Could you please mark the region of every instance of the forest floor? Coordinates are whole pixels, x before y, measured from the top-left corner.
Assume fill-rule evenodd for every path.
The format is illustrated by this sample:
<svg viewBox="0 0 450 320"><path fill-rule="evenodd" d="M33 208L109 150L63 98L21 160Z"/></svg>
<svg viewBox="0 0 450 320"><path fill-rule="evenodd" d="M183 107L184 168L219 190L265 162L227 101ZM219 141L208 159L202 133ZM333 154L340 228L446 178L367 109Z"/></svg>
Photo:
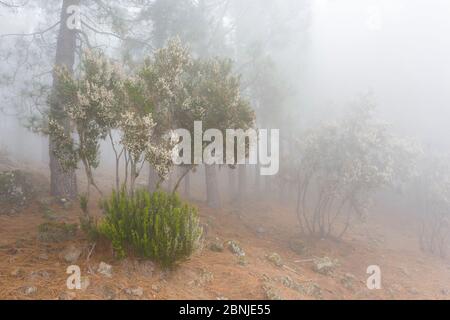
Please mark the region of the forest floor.
<svg viewBox="0 0 450 320"><path fill-rule="evenodd" d="M77 205L64 208L59 204L52 204L50 212L42 209L42 199L38 200L20 213L11 215L0 215L0 299L239 299L450 299L450 261L420 252L414 226L407 213L394 215L386 209L373 213L367 222L357 224L341 241L327 240L312 241L298 237L298 224L293 210L274 203L250 202L239 208L229 206L219 210L208 209L202 202L192 202L198 207L205 232L202 248L195 255L172 271L164 271L151 262L132 258L121 260L115 259L110 249L91 245L81 231L71 240L54 243L42 242L38 236L38 226L45 222L54 221L78 223L81 212ZM66 272L68 265L79 265L84 285L81 290L68 290L66 282L69 276ZM381 290L369 290L366 284L368 276L367 267L375 264L381 268ZM330 257L331 267L321 273L314 270L314 266L324 257ZM227 241L233 241L246 253L243 258L230 251ZM97 270L102 262L112 266L112 271L106 275ZM75 250L76 262L68 263L66 253Z"/></svg>

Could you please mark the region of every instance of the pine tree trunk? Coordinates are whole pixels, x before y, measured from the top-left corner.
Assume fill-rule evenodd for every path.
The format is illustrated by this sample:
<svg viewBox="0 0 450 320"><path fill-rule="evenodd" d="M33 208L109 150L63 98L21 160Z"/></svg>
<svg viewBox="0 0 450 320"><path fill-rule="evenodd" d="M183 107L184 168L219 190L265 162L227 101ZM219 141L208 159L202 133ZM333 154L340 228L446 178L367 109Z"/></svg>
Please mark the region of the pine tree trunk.
<svg viewBox="0 0 450 320"><path fill-rule="evenodd" d="M205 165L205 174L206 184L207 202L208 206L215 209L220 208L220 197L218 185L218 179L216 169L216 167L212 165Z"/></svg>
<svg viewBox="0 0 450 320"><path fill-rule="evenodd" d="M55 62L55 67L65 67L69 72L73 72L75 60L76 40L76 30L70 30L67 26L68 15L67 8L72 5L79 5L79 0L64 0L62 7L60 28L57 43ZM49 140L49 148L51 184L51 194L56 197L63 198L75 199L77 195L77 183L75 170L72 169L64 171L59 161L55 156L53 151L55 146L54 140L50 135ZM66 130L66 134L70 134L70 125L68 119L64 113L63 106L55 95L56 88L58 84L56 75L54 73L53 80L53 97L50 106L50 112L59 119L60 123Z"/></svg>

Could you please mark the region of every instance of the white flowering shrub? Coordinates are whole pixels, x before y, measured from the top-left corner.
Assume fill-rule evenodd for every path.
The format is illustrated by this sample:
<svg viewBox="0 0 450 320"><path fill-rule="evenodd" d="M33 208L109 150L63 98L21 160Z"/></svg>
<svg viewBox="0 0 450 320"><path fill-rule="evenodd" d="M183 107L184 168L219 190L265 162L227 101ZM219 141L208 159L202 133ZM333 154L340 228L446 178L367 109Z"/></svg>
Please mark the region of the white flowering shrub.
<svg viewBox="0 0 450 320"><path fill-rule="evenodd" d="M91 185L99 190L94 180L93 171L99 164L99 141L105 139L117 124L122 111L125 93L124 86L126 78L120 67L107 59L100 53L86 52L81 63L80 73L78 77L73 77L64 69L57 70L58 80L57 97L63 102L65 114L70 122L71 132L67 132L62 125L58 114L50 114L48 125L49 134L56 140L53 151L65 169L76 169L80 161L82 163L88 180L88 192Z"/></svg>
<svg viewBox="0 0 450 320"><path fill-rule="evenodd" d="M368 103L363 103L363 107L358 108L349 116L341 121L320 126L311 131L301 138L300 155L298 167L298 194L297 213L302 232L323 237L333 236L342 237L350 226L353 218L365 215L372 201L373 194L380 189L394 184L402 178L406 178L413 170L413 158L417 151L414 147L401 140L395 138L389 133L387 125L374 119L372 115L373 107Z"/></svg>
<svg viewBox="0 0 450 320"><path fill-rule="evenodd" d="M189 64L189 56L187 51L177 40L169 42L167 47L159 50L134 74L126 74L121 66L97 52L87 52L83 55L80 71L77 76L71 76L65 69L57 70L58 79L57 98L64 103L63 115L70 121L72 131L65 130L59 114L50 114L48 121L48 132L56 141L53 151L65 169L76 169L79 163L82 164L88 180L88 196L91 185L101 193L94 179L93 171L99 164L99 145L102 140L109 139L116 158L116 190L125 187L133 194L136 181L145 162L149 163L155 168L162 181L167 175L171 166L171 141L169 134L173 124L171 121L172 105L182 90L181 74L185 65ZM122 160L125 164L125 177L121 185L119 167Z"/></svg>

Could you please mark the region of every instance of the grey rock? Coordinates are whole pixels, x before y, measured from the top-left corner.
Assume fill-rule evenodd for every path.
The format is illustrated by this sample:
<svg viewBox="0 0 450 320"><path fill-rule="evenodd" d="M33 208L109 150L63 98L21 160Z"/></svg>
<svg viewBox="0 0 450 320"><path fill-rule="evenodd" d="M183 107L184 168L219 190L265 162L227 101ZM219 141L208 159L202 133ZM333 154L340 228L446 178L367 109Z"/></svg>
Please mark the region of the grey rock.
<svg viewBox="0 0 450 320"><path fill-rule="evenodd" d="M63 254L64 256L64 260L69 263L74 263L78 260L82 253L82 251L78 248L72 245L67 248L66 249Z"/></svg>
<svg viewBox="0 0 450 320"><path fill-rule="evenodd" d="M236 241L232 240L231 240L229 241L228 242L228 249L234 254L240 256L244 256L246 255L244 251L239 245Z"/></svg>
<svg viewBox="0 0 450 320"><path fill-rule="evenodd" d="M125 289L126 294L133 296L140 297L142 297L144 293L144 291L142 287L139 287L135 288L131 288Z"/></svg>
<svg viewBox="0 0 450 320"><path fill-rule="evenodd" d="M110 265L104 262L101 262L98 267L97 272L103 275L103 276L110 277L108 278L112 277L112 273L113 267Z"/></svg>
<svg viewBox="0 0 450 320"><path fill-rule="evenodd" d="M32 295L37 293L38 289L36 287L32 286L25 286L27 287L23 287L22 290L25 295Z"/></svg>

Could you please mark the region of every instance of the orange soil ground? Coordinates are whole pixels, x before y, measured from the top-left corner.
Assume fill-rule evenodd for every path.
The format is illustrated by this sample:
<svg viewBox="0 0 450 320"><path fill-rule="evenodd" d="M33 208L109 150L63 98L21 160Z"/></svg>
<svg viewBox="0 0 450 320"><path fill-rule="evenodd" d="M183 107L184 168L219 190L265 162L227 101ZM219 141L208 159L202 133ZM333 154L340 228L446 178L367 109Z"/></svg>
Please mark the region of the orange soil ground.
<svg viewBox="0 0 450 320"><path fill-rule="evenodd" d="M0 216L0 299L56 299L60 298L85 299L267 299L267 288L284 299L450 299L450 261L424 254L418 248L416 237L409 221L400 217L395 218L374 213L368 223L358 225L340 242L321 240L314 245L309 245L306 254L298 255L290 249L289 243L298 230L293 210L268 204L249 204L238 210L234 209L210 210L201 203L195 203L200 209L201 218L206 230L203 249L172 272L165 272L147 262L140 262L131 258L121 261L115 260L110 250L96 247L87 260L90 245L80 232L76 240L55 244L45 244L37 241L37 226L47 220L37 204L14 216ZM61 257L61 252L71 244L83 249L83 253L77 264L81 267L82 275L89 278L90 286L85 290L69 291L66 286L66 269L69 264ZM226 248L223 252L214 252L208 249L208 244L218 238L222 241L233 240L239 242L246 254L247 265L241 265L238 258ZM313 272L311 258L328 256L339 260L339 265L332 275L323 275ZM380 265L382 273L382 290L368 290L365 283L368 276L365 271L369 265ZM294 282L304 285L315 283L320 287L321 295L303 293L284 285L283 280L288 275ZM55 206L60 221L77 222L80 211L76 208L67 211ZM101 260L113 266L113 278L107 278L95 272ZM279 268L265 257L274 252L281 256L284 266ZM348 273L353 274L357 280L351 287L343 286L342 277ZM143 288L143 296L133 296L125 289ZM37 287L37 293L26 295L23 289L28 286Z"/></svg>

